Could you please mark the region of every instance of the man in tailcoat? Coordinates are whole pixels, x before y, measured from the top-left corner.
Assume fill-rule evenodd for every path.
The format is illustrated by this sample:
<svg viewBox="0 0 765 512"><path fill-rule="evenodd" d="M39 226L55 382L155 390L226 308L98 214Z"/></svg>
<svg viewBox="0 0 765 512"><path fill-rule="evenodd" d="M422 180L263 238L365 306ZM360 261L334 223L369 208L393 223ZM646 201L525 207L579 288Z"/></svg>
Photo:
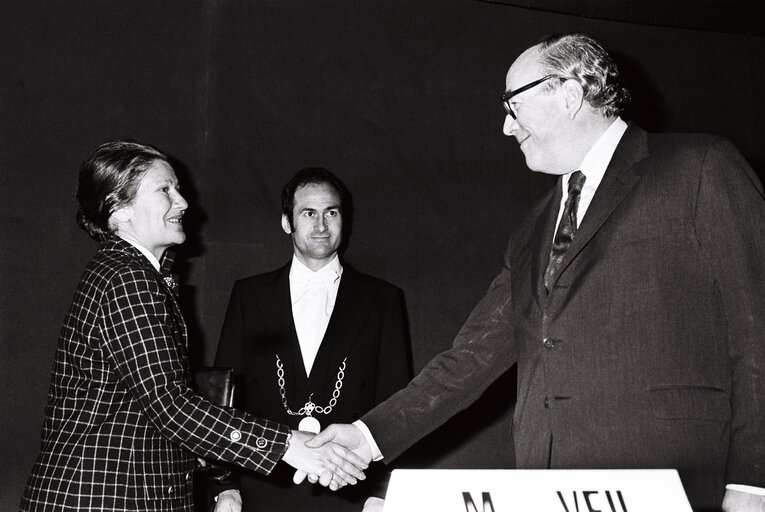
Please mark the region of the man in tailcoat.
<svg viewBox="0 0 765 512"><path fill-rule="evenodd" d="M338 254L350 216L350 197L345 186L334 174L321 167L301 170L285 187L282 196L282 228L292 239L293 257L289 263L277 270L237 281L233 288L216 356L216 366L233 367L243 384L237 388L239 407L259 417L267 417L302 430L319 431L321 425L353 421L406 384L412 375L403 293L393 285L357 271L341 260ZM240 499L243 511L278 510L288 512L325 510L358 512L369 494L383 493L384 470L368 471L366 481L332 494L317 486L292 484L292 472L276 470L269 478L263 478L253 472L238 472L238 480L221 493L217 503Z"/></svg>

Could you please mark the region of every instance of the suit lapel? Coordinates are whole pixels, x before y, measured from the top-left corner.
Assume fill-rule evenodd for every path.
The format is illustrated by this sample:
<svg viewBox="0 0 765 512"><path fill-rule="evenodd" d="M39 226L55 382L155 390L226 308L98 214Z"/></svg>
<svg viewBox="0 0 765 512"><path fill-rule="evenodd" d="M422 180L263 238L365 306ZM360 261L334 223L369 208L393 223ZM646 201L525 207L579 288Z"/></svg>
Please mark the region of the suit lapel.
<svg viewBox="0 0 765 512"><path fill-rule="evenodd" d="M319 349L309 381L311 386L324 386L335 381L339 367L355 342L363 326L374 295L365 292L357 273L348 264L344 267L335 305L326 332Z"/></svg>
<svg viewBox="0 0 765 512"><path fill-rule="evenodd" d="M556 185L546 199L547 205L544 210L547 214L541 216L534 231L533 240L532 253L533 255L535 250L538 257L533 263L531 278L536 282L532 283L538 305L541 304L546 300L547 292L544 285L544 274L548 264L554 233L556 226L557 216L562 195L562 180L559 178Z"/></svg>
<svg viewBox="0 0 765 512"><path fill-rule="evenodd" d="M284 367L286 390L301 390L305 388L307 378L298 341L292 314L289 279L290 263L281 268L278 274L272 282L262 288L262 294L258 297L259 309L263 312L261 320L263 324L265 332L278 333L276 339L281 340L274 349Z"/></svg>
<svg viewBox="0 0 765 512"><path fill-rule="evenodd" d="M560 269L556 276L556 280L596 234L600 228L637 182L640 176L634 172L635 164L648 156L647 139L646 132L631 124L618 145L601 182L571 245L565 255ZM549 243L547 255L549 258Z"/></svg>

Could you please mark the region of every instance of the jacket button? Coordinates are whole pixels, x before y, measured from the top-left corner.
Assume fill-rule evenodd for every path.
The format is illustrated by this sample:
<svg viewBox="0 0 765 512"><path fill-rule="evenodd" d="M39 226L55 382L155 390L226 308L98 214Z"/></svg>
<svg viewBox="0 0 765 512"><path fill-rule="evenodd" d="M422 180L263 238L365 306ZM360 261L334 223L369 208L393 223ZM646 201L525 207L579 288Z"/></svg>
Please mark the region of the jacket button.
<svg viewBox="0 0 765 512"><path fill-rule="evenodd" d="M552 338L544 338L543 341L543 346L548 349L552 349L555 345L556 344L556 340Z"/></svg>
<svg viewBox="0 0 765 512"><path fill-rule="evenodd" d="M544 402L544 406L545 408L549 408L549 402L547 397L545 397Z"/></svg>
<svg viewBox="0 0 765 512"><path fill-rule="evenodd" d="M175 488L173 486L169 486L167 490L168 494L173 495L175 491Z"/></svg>
<svg viewBox="0 0 765 512"><path fill-rule="evenodd" d="M235 429L236 430L231 431L230 435L229 436L230 440L236 442L240 440L242 436L241 432L240 431Z"/></svg>
<svg viewBox="0 0 765 512"><path fill-rule="evenodd" d="M268 444L267 440L263 437L257 437L255 445L256 443L257 448L262 449L266 448Z"/></svg>

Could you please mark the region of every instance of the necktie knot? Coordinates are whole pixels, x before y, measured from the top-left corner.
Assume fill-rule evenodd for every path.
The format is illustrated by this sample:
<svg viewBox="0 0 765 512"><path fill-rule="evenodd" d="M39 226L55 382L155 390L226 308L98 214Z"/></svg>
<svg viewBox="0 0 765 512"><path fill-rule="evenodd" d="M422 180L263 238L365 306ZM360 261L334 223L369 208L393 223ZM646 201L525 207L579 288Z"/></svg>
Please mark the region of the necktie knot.
<svg viewBox="0 0 765 512"><path fill-rule="evenodd" d="M568 190L569 196L575 193L578 194L582 191L584 184L586 180L586 176L581 171L577 170L571 174L569 181Z"/></svg>

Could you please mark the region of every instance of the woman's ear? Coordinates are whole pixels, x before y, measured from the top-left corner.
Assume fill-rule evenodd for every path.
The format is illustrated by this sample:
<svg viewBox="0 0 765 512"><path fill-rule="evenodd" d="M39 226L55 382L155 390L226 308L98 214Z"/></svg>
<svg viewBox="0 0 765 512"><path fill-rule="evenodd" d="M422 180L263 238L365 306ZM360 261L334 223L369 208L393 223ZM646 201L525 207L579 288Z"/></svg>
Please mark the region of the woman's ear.
<svg viewBox="0 0 765 512"><path fill-rule="evenodd" d="M118 222L122 223L127 222L130 218L130 216L127 208L121 208L116 210L112 213L111 217Z"/></svg>

